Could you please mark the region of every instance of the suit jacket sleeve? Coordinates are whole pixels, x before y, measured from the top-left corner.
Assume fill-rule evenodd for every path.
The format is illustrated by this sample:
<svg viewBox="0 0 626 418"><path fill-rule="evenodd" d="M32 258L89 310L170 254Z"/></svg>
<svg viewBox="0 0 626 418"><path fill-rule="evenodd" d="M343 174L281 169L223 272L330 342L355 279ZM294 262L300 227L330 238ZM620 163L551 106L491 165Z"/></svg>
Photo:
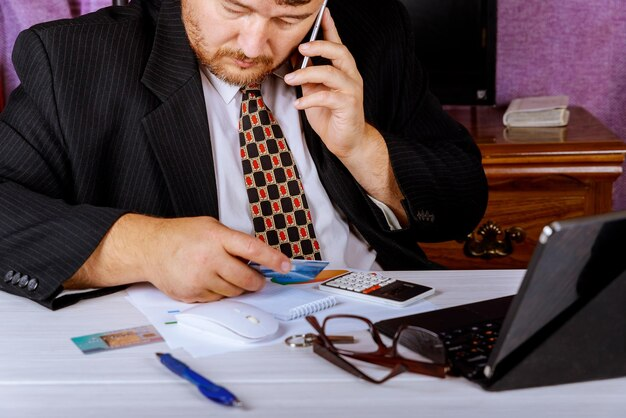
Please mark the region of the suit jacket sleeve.
<svg viewBox="0 0 626 418"><path fill-rule="evenodd" d="M22 83L13 93L7 107L0 118L0 290L29 298L47 307L55 309L73 302L71 297L56 298L62 290L62 283L73 275L95 249L110 227L125 212L121 210L74 203L69 197L74 186L72 179L72 167L69 161L63 135L63 128L58 121L53 78L44 45L34 31L28 30L19 35L14 52L14 64ZM101 293L119 290L114 288L98 291Z"/></svg>
<svg viewBox="0 0 626 418"><path fill-rule="evenodd" d="M447 115L427 87L427 78L415 55L415 42L408 13L396 0L372 6L379 8L374 12L370 11L369 22L358 24L365 29L358 32L356 27L346 28L345 37L356 59L364 81L366 119L383 134L387 144L393 170L405 199L404 205L409 215L411 232L417 241L425 242L444 241L463 237L477 225L485 211L487 200L487 185L478 148L465 128ZM379 216L381 228L387 227L384 218Z"/></svg>

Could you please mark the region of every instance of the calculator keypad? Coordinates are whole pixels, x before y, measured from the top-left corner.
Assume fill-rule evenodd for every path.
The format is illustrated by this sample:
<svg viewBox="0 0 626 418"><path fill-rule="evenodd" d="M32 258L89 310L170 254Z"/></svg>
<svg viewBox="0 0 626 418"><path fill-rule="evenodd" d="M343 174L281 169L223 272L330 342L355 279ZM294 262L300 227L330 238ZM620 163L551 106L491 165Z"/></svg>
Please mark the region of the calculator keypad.
<svg viewBox="0 0 626 418"><path fill-rule="evenodd" d="M375 273L369 272L352 272L329 281L325 285L364 294L372 292L396 281L395 279L385 277Z"/></svg>

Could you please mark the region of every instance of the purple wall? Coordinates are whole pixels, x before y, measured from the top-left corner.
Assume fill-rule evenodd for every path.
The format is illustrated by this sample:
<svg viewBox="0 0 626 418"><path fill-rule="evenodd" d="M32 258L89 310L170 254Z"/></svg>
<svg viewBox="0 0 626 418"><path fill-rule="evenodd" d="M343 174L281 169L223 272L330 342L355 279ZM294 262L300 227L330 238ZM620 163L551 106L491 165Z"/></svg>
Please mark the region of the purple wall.
<svg viewBox="0 0 626 418"><path fill-rule="evenodd" d="M0 0L0 72L6 96L18 85L19 81L12 69L11 53L16 38L20 31L40 22L73 17L93 11L112 4L111 0Z"/></svg>
<svg viewBox="0 0 626 418"><path fill-rule="evenodd" d="M626 140L626 0L498 0L497 103L506 103L515 97L564 94L570 96L570 104L583 106L617 134L622 139ZM622 175L616 183L614 194L614 209L626 209L626 175Z"/></svg>

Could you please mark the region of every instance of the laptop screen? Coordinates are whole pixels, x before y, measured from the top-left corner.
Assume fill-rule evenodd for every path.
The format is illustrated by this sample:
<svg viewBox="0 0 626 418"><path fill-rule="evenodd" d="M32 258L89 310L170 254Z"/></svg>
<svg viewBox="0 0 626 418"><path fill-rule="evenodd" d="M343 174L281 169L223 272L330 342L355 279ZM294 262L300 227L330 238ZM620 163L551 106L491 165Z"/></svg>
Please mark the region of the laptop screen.
<svg viewBox="0 0 626 418"><path fill-rule="evenodd" d="M500 338L489 360L488 366L492 373L499 363L550 323L566 319L612 281L626 272L626 212L615 212L607 214L555 222L545 227L543 231L518 294L513 301L500 331Z"/></svg>

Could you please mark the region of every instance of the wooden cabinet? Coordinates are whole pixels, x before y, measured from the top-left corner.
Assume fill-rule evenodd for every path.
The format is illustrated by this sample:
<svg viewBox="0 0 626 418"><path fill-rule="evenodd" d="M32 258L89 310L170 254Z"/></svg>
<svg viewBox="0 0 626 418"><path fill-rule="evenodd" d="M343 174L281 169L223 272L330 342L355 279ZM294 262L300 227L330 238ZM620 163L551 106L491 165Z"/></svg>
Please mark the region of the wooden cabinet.
<svg viewBox="0 0 626 418"><path fill-rule="evenodd" d="M486 215L467 243L451 242L421 245L431 259L449 268L460 269L526 268L543 226L556 220L612 211L612 185L622 172L626 144L583 108L577 107L570 108L571 113L569 125L563 128L526 128L506 129L501 122L505 107L481 107L477 108L449 107L447 111L457 120L465 125L472 134L481 150L490 193ZM470 251L474 256L466 255Z"/></svg>

